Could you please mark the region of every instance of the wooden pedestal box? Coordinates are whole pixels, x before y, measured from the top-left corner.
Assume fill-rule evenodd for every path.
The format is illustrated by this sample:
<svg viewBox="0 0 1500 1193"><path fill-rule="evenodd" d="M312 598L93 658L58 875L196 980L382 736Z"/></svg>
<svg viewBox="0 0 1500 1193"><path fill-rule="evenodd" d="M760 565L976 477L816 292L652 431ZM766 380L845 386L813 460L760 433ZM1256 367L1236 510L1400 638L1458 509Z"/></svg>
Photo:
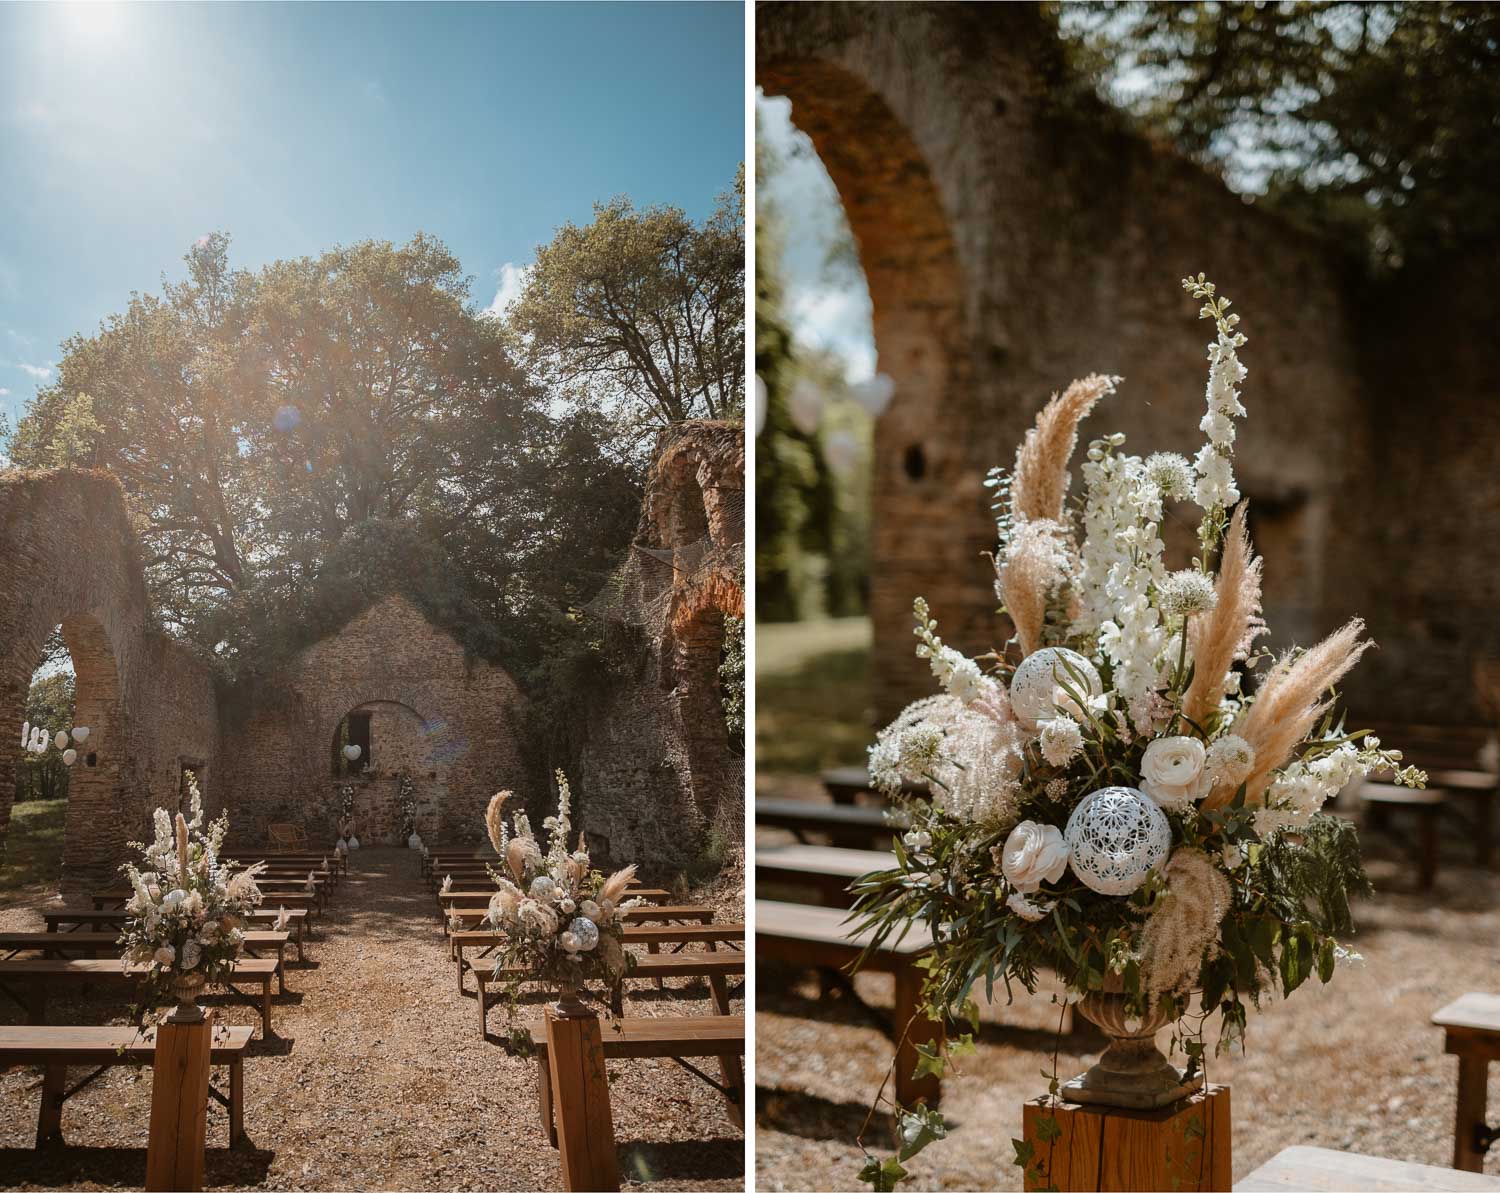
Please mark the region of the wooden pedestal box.
<svg viewBox="0 0 1500 1193"><path fill-rule="evenodd" d="M1226 1086L1212 1086L1161 1110L1134 1110L1068 1103L1044 1097L1023 1104L1023 1139L1032 1146L1025 1177L1026 1190L1056 1189L1063 1193L1087 1190L1109 1193L1142 1193L1146 1191L1230 1191L1232 1177L1230 1111L1230 1089Z"/></svg>

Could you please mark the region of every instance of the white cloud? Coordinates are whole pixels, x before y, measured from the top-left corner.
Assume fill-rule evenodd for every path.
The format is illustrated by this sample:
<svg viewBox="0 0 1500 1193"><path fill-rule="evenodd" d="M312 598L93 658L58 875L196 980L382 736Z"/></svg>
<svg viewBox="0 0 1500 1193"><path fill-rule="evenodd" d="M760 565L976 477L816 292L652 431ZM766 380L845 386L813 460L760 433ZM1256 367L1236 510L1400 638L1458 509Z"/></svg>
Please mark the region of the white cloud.
<svg viewBox="0 0 1500 1193"><path fill-rule="evenodd" d="M26 374L39 381L46 381L51 378L53 371L52 367L35 365L22 362L17 365Z"/></svg>
<svg viewBox="0 0 1500 1193"><path fill-rule="evenodd" d="M483 314L497 318L504 317L508 307L520 297L531 271L531 266L520 266L507 261L496 272L498 287L495 297Z"/></svg>
<svg viewBox="0 0 1500 1193"><path fill-rule="evenodd" d="M0 398L11 396L11 389L4 387L0 387Z"/></svg>

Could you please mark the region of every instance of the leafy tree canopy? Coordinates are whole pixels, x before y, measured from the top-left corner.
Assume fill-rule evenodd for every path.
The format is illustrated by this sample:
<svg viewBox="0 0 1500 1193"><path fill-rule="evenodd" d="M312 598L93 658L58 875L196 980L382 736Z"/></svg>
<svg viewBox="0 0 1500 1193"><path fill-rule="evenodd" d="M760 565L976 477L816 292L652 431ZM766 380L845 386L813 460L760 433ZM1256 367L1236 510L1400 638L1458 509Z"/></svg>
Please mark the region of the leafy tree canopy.
<svg viewBox="0 0 1500 1193"><path fill-rule="evenodd" d="M540 248L523 291L508 312L510 326L525 340L527 357L539 376L575 405L613 412L642 444L655 430L680 419L739 417L744 409L744 167L707 222L697 226L678 208L660 205L638 211L626 197L595 205L593 222L583 227L565 223L551 243Z"/></svg>
<svg viewBox="0 0 1500 1193"><path fill-rule="evenodd" d="M285 653L334 628L371 598L405 590L478 652L535 663L549 631L596 590L634 525L640 496L637 468L614 447L607 419L586 407L558 412L528 373L507 327L476 312L458 262L440 242L421 234L403 246L373 241L269 265L255 273L231 269L227 235L201 239L187 255L187 279L133 299L94 333L67 341L56 384L38 394L11 438L10 453L18 466L102 466L120 477L139 520L153 602L167 626L215 654L235 676L271 669Z"/></svg>
<svg viewBox="0 0 1500 1193"><path fill-rule="evenodd" d="M1106 96L1200 160L1223 170L1230 184L1243 192L1260 192L1284 210L1343 235L1380 269L1494 237L1500 228L1494 181L1500 174L1500 7L1487 3L1333 2L1329 0L1200 3L1047 4L1076 64L1095 79Z"/></svg>

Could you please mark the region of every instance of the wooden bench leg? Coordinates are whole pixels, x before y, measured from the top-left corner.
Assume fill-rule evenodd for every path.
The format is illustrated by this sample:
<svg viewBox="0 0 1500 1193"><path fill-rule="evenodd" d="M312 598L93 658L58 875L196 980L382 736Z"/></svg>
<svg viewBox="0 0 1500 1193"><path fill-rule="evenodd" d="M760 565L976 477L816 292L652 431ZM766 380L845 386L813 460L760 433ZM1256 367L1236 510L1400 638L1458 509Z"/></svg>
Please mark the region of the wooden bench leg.
<svg viewBox="0 0 1500 1193"><path fill-rule="evenodd" d="M229 1067L229 1099L230 1145L232 1149L245 1147L248 1143L244 1129L243 1061L237 1058L231 1061Z"/></svg>
<svg viewBox="0 0 1500 1193"><path fill-rule="evenodd" d="M481 1040L488 1040L487 1023L487 985L476 967L477 1000Z"/></svg>
<svg viewBox="0 0 1500 1193"><path fill-rule="evenodd" d="M283 995L287 994L284 974L285 964L285 945L277 945L277 962L276 975L279 994Z"/></svg>
<svg viewBox="0 0 1500 1193"><path fill-rule="evenodd" d="M1459 1064L1453 1164L1455 1169L1477 1172L1483 1172L1485 1153L1477 1147L1476 1129L1484 1125L1487 1106L1487 1075L1488 1063L1484 1058L1468 1055L1459 1055Z"/></svg>
<svg viewBox="0 0 1500 1193"><path fill-rule="evenodd" d="M551 1147L557 1148L558 1144L554 1113L550 1066L546 1053L538 1050L536 1056L538 1061L539 1105L543 1129Z"/></svg>
<svg viewBox="0 0 1500 1193"><path fill-rule="evenodd" d="M719 1058L722 1081L731 1117L743 1130L744 1118L745 1086L741 1058L729 1056ZM730 1015L730 1003L727 980L723 975L709 975L709 982L716 1013L722 1016Z"/></svg>
<svg viewBox="0 0 1500 1193"><path fill-rule="evenodd" d="M1438 866L1439 818L1434 814L1423 814L1421 830L1420 888L1423 892L1431 890L1435 882Z"/></svg>
<svg viewBox="0 0 1500 1193"><path fill-rule="evenodd" d="M267 974L262 981L261 1002L261 1012L263 1023L263 1038L268 1039L272 1037L272 999L271 976Z"/></svg>
<svg viewBox="0 0 1500 1193"><path fill-rule="evenodd" d="M895 971L895 1002L893 1026L899 1044L896 1057L895 1085L896 1099L903 1106L911 1106L918 1098L925 1098L929 1107L937 1107L941 1094L941 1081L931 1074L915 1079L914 1074L918 1061L917 1044L939 1042L943 1036L942 1025L920 1017L920 1007L923 972L910 965L902 965Z"/></svg>
<svg viewBox="0 0 1500 1193"><path fill-rule="evenodd" d="M654 941L647 941L647 950L649 955L657 955L659 951L658 943ZM660 991L664 989L663 980L659 977L655 979L656 990Z"/></svg>
<svg viewBox="0 0 1500 1193"><path fill-rule="evenodd" d="M67 1066L63 1064L48 1064L44 1071L41 1106L39 1113L36 1146L40 1148L63 1145L61 1119L66 1089Z"/></svg>
<svg viewBox="0 0 1500 1193"><path fill-rule="evenodd" d="M465 992L464 981L464 962L462 949L455 945L450 947L450 952L456 960L457 982L458 993L461 995Z"/></svg>

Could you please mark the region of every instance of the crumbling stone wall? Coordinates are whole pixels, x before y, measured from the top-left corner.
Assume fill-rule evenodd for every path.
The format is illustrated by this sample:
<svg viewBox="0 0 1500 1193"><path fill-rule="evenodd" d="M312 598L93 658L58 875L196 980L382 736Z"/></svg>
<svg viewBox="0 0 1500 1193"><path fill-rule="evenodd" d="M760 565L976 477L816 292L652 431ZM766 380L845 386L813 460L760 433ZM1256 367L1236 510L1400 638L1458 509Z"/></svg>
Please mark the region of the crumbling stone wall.
<svg viewBox="0 0 1500 1193"><path fill-rule="evenodd" d="M217 789L236 822L256 826L268 819L290 819L331 840L339 813L341 787L351 785L355 792L354 812L362 842L397 843L402 825L396 801L398 772L409 772L417 792L419 829L427 840L444 843L483 838L483 808L496 790L509 787L524 795L530 786L521 750L522 694L506 670L481 660L466 659L462 644L434 625L405 597L390 595L337 632L306 649L277 681L242 697L231 714L227 709ZM351 711L372 712L372 747L366 774L340 779L333 774L333 743L338 726Z"/></svg>
<svg viewBox="0 0 1500 1193"><path fill-rule="evenodd" d="M882 720L931 687L910 646L910 599L926 594L946 640L972 653L1000 644L985 552L995 539L983 478L991 465L1011 465L1018 442L1048 394L1088 371L1123 374L1123 389L1084 424L1084 438L1123 429L1133 449L1192 451L1198 446L1209 331L1178 279L1202 270L1219 282L1245 320L1248 418L1237 442L1237 475L1252 504L1252 530L1267 560L1266 615L1279 645L1310 641L1362 609L1385 650L1351 689L1360 706L1394 719L1474 720L1466 657L1491 637L1487 599L1497 568L1471 550L1417 576L1406 555L1376 547L1430 536L1438 523L1452 539L1471 514L1484 513L1490 538L1497 524L1487 485L1421 484L1441 450L1477 460L1492 453L1493 337L1481 332L1458 353L1430 351L1450 335L1440 320L1464 310L1438 280L1378 326L1366 326L1361 284L1327 247L1228 192L1219 182L1164 149L1122 131L1117 117L1069 82L1055 40L1031 5L761 4L757 15L757 78L768 93L789 96L793 121L811 137L842 197L869 284L880 369L896 381L895 398L875 429L872 599L876 706ZM1433 408L1416 375L1435 355L1455 406ZM1390 484L1389 460L1402 455L1423 465L1398 469L1400 492ZM1430 435L1434 419L1445 421L1444 448ZM1370 368L1371 359L1395 355L1400 365ZM1454 559L1467 568L1455 584Z"/></svg>
<svg viewBox="0 0 1500 1193"><path fill-rule="evenodd" d="M644 867L685 867L715 844L729 853L743 849L744 755L731 749L725 727L718 673L726 617L744 618L744 438L741 424L696 420L670 428L658 442L637 533L627 557L588 612L604 624L627 658L613 682L587 710L580 764L575 820L598 849L616 862L637 861Z"/></svg>
<svg viewBox="0 0 1500 1193"><path fill-rule="evenodd" d="M60 624L76 670L76 723L90 727L90 739L71 776L61 887L69 893L112 881L130 840L147 836L152 810L159 805L177 810L183 766L198 768L205 788L212 789L217 736L214 688L208 667L151 625L141 564L119 482L106 473L61 470L45 472L10 471L0 476L0 726L13 748L0 750L0 846L8 827L14 793L14 769L27 691L47 636Z"/></svg>

